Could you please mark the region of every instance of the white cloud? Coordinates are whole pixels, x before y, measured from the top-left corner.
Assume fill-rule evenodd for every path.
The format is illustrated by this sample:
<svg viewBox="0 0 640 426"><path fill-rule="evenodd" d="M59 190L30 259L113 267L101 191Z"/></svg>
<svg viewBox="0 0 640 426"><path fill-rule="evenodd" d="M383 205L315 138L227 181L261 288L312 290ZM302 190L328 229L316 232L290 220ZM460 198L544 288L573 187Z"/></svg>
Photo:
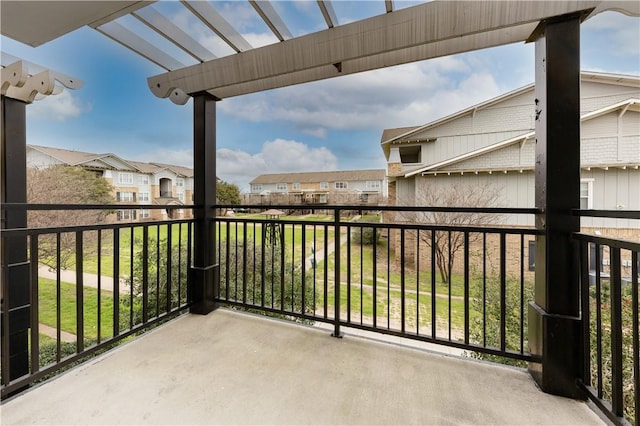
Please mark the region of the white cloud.
<svg viewBox="0 0 640 426"><path fill-rule="evenodd" d="M57 95L49 96L41 100L35 102L26 109L28 118L37 118L63 121L69 118L73 118L91 109L90 105L84 105L77 99L73 96L69 90L66 90Z"/></svg>
<svg viewBox="0 0 640 426"><path fill-rule="evenodd" d="M304 143L291 140L277 139L276 140L264 142L260 152L253 154L240 150L222 149L217 150L217 167L216 174L223 180L237 184L242 190L247 190L249 181L261 174L273 173L336 170L338 163L336 156L328 149L324 147L314 148L309 146Z"/></svg>
<svg viewBox="0 0 640 426"><path fill-rule="evenodd" d="M620 56L628 55L631 56L636 56L640 55L640 18L627 16L618 12L608 11L599 14L588 20L582 26L582 32L594 32L601 41L606 42L608 48L610 52Z"/></svg>
<svg viewBox="0 0 640 426"><path fill-rule="evenodd" d="M354 75L230 99L220 103L220 110L230 115L253 122L274 121L288 121L295 130L320 138L326 138L329 130L348 130L377 129L422 124L442 116L483 101L501 93L500 87L490 73L481 69L476 72L467 62L458 57L447 57Z"/></svg>

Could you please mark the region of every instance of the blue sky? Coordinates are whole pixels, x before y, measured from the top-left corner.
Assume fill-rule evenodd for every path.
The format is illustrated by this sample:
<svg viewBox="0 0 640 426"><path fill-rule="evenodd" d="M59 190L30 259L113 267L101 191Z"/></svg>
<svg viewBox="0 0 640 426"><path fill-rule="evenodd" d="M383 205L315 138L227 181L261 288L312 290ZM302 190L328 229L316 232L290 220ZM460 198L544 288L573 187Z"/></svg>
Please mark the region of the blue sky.
<svg viewBox="0 0 640 426"><path fill-rule="evenodd" d="M534 45L515 44L507 46L416 63L224 100L218 103L217 126L217 176L246 190L251 179L261 173L377 168L385 168L385 160L379 144L383 129L423 124L532 82L534 77ZM165 99L156 98L147 88L146 77L163 73L162 69L90 28L85 27L35 49L4 37L0 38L2 51L83 80L85 87L36 102L28 107L27 143L98 153L110 152L126 159L192 166L192 103L180 107ZM606 11L582 24L582 68L587 70L640 75L640 19ZM236 25L251 44L258 47L276 40L248 2L215 2L221 13ZM323 28L324 22L315 2L274 2L276 8L295 36ZM341 24L384 12L384 1L334 1L334 8ZM219 40L189 22L176 2L164 2L158 7L191 28L200 41L220 56L231 52ZM398 6L407 7L419 2L395 1Z"/></svg>

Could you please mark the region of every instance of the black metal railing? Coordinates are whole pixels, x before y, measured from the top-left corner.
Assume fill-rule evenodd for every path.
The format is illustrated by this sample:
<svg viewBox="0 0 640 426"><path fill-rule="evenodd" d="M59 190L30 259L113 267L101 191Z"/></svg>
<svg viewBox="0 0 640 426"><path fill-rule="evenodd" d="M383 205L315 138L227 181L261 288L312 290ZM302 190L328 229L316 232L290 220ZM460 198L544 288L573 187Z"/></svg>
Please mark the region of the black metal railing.
<svg viewBox="0 0 640 426"><path fill-rule="evenodd" d="M2 230L2 250L23 250L17 257L24 257L19 264L2 264L2 398L97 352L108 348L126 338L183 312L190 306L188 291L192 250L193 220L169 220L160 222L108 223L91 225ZM28 333L28 367L20 369L20 377L14 377L15 361L10 355L16 349L10 335L16 321L26 321L30 326ZM3 205L2 210L17 209L36 211L68 210L71 216L75 210L96 209L113 209L113 206L41 205ZM28 312L28 319L14 315L9 286L28 288L30 307L22 312ZM133 204L127 208L141 208Z"/></svg>
<svg viewBox="0 0 640 426"><path fill-rule="evenodd" d="M340 335L340 327L351 327L451 346L483 358L502 357L519 361L531 360L527 342L527 305L533 298L533 254L530 243L538 232L530 227L481 226L482 221L501 218L535 214L535 209L442 208L402 207L318 206L317 211L327 215L292 217L295 211L309 213L309 206L269 206L289 213L285 220L261 215L217 218L217 250L220 267L220 285L218 301L228 306L306 321L332 323L335 335ZM456 225L425 224L426 216L435 212ZM233 206L245 210L252 206Z"/></svg>
<svg viewBox="0 0 640 426"><path fill-rule="evenodd" d="M583 377L580 384L591 400L616 424L640 424L640 372L639 315L640 243L613 238L581 233L575 236L579 245L581 281L581 305L585 359ZM599 212L584 212L583 216L632 218L640 219L638 212Z"/></svg>

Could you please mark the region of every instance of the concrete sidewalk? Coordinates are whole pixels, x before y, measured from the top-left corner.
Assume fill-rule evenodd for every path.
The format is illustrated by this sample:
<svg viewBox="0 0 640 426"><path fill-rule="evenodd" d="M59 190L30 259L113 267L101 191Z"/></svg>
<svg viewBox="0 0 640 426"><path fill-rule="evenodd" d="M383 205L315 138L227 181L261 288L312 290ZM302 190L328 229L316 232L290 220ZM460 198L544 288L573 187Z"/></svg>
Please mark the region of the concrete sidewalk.
<svg viewBox="0 0 640 426"><path fill-rule="evenodd" d="M53 270L46 266L39 266L38 271L39 277L55 280L57 279L57 271ZM98 288L98 275L89 273L83 273L83 285L89 287ZM60 278L62 282L72 283L76 283L76 270L60 270ZM112 277L102 275L100 278L100 285L101 289L113 292L114 286L114 281ZM119 294L129 294L130 291L128 283L121 279L119 285Z"/></svg>
<svg viewBox="0 0 640 426"><path fill-rule="evenodd" d="M186 424L407 424L600 425L604 423L582 402L545 394L538 389L529 375L523 370L458 358L347 335L339 340L323 330L220 309L206 316L186 315L65 374L6 402L2 406L2 425L66 424Z"/></svg>

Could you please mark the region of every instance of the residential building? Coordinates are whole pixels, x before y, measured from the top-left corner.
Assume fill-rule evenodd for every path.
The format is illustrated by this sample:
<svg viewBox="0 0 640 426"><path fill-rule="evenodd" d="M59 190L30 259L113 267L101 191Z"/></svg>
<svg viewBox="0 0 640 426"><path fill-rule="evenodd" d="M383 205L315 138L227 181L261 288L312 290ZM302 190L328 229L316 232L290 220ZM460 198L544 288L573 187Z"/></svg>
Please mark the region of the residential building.
<svg viewBox="0 0 640 426"><path fill-rule="evenodd" d="M61 165L66 166L78 166L98 174L113 186L114 197L118 203L129 205L135 204L140 205L140 209L118 209L112 220L121 221L140 221L192 217L191 209L150 209L143 206L158 205L176 206L192 203L193 189L193 170L185 167L159 163L148 163L126 160L112 153L98 154L33 145L27 145L27 166L39 168Z"/></svg>
<svg viewBox="0 0 640 426"><path fill-rule="evenodd" d="M536 101L532 84L421 126L384 130L381 143L388 165L389 192L390 202L399 205L420 205L424 200L424 194L443 189L452 193L470 191L490 187L496 191L491 207L534 208L535 139ZM640 77L589 72L582 72L581 77L581 157L580 208L585 209L612 210L640 210ZM639 229L640 223L629 219L582 217L582 227L594 231L624 236ZM503 219L505 223L511 225L533 225L533 217L510 216ZM446 199L440 199L441 204L446 204Z"/></svg>
<svg viewBox="0 0 640 426"><path fill-rule="evenodd" d="M250 192L244 195L244 201L249 204L349 204L353 205L360 204L376 205L386 203L387 187L386 171L382 169L373 169L369 170L331 171L291 173L267 174L260 175L250 182Z"/></svg>

